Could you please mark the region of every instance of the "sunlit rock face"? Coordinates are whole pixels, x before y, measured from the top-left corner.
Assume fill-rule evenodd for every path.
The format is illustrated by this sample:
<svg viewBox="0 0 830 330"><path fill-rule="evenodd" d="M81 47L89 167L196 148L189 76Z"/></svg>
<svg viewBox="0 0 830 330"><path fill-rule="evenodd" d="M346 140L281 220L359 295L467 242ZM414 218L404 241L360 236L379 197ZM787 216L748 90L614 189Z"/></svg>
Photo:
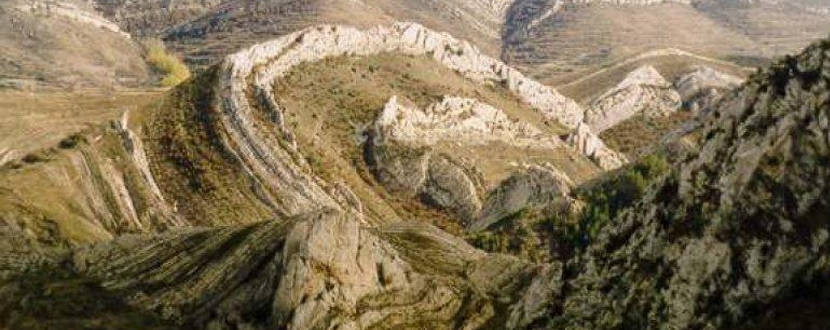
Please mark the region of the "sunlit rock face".
<svg viewBox="0 0 830 330"><path fill-rule="evenodd" d="M595 132L599 133L620 123L638 114L642 114L648 117L660 117L667 116L678 110L681 105L681 98L677 91L673 89L671 84L663 78L657 70L650 66L643 66L627 75L625 79L618 85L592 101L585 115L585 121Z"/></svg>

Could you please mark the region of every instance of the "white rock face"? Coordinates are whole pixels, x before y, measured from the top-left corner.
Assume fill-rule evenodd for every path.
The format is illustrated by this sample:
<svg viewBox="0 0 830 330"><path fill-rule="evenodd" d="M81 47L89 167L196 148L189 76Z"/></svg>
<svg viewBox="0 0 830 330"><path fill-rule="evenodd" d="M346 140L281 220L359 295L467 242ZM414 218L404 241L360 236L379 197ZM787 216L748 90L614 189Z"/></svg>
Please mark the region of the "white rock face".
<svg viewBox="0 0 830 330"><path fill-rule="evenodd" d="M458 40L447 34L433 31L415 23L397 23L389 27L378 27L363 31L348 27L336 26L322 26L306 29L269 42L260 44L226 58L225 67L230 77L229 85L235 90L246 88L241 78L252 74L256 88L269 90L271 82L281 77L297 64L318 61L326 58L347 55L371 55L383 53L399 53L413 55L428 55L441 64L460 73L471 80L481 83L503 84L518 97L542 113L547 118L572 128L582 121L582 111L574 101L563 96L551 88L526 77L521 73L500 61L484 55L474 46L467 42ZM232 99L236 105L245 105L244 100ZM252 72L256 65L265 65L256 72Z"/></svg>
<svg viewBox="0 0 830 330"><path fill-rule="evenodd" d="M441 102L433 104L423 110L404 106L393 96L386 104L382 113L375 122L376 131L381 134L380 138L411 144L426 145L433 145L440 142L452 142L467 145L482 145L494 142L499 142L518 147L551 148L563 145L557 137L546 136L536 128L527 123L510 120L502 111L477 100L450 96L445 96Z"/></svg>
<svg viewBox="0 0 830 330"><path fill-rule="evenodd" d="M693 97L700 92L706 89L714 88L719 89L731 89L736 87L743 83L743 79L732 75L721 72L707 66L701 66L692 72L682 76L678 79L675 85L683 100L686 100Z"/></svg>
<svg viewBox="0 0 830 330"><path fill-rule="evenodd" d="M599 167L605 170L610 170L618 168L628 162L627 158L623 155L607 147L601 139L585 124L581 124L567 139L567 143L581 153L586 155L599 165Z"/></svg>
<svg viewBox="0 0 830 330"><path fill-rule="evenodd" d="M279 212L289 215L320 207L353 210L352 205L328 193L326 188L328 184L311 172L294 144L291 132L284 124L282 106L276 102L272 94L272 84L297 65L339 56L363 56L387 53L429 56L438 63L456 71L471 80L483 84L501 84L548 119L559 122L569 127L575 127L582 121L583 111L574 101L563 96L551 88L528 78L518 71L497 60L482 54L478 49L467 42L458 40L447 34L435 32L414 23L397 23L388 27L381 26L367 30L338 26L319 26L306 29L260 44L226 57L221 66L216 104L221 105L221 120L228 133L225 143L239 159L251 176L256 177L261 189L271 193L262 197ZM254 116L256 112L263 113L270 122L264 125L257 123L262 117ZM282 142L274 138L274 126L282 136Z"/></svg>
<svg viewBox="0 0 830 330"><path fill-rule="evenodd" d="M710 67L702 66L687 74L682 76L675 82L675 86L679 93L684 103L693 113L697 113L701 110L711 108L720 98L724 92L735 88L743 83L743 79L735 76L718 71Z"/></svg>
<svg viewBox="0 0 830 330"><path fill-rule="evenodd" d="M673 89L671 84L662 77L657 70L650 66L643 66L632 72L618 85L591 102L591 106L586 112L585 121L595 132L599 133L618 124L623 121L639 113L652 117L666 116L678 110L682 105L680 95Z"/></svg>

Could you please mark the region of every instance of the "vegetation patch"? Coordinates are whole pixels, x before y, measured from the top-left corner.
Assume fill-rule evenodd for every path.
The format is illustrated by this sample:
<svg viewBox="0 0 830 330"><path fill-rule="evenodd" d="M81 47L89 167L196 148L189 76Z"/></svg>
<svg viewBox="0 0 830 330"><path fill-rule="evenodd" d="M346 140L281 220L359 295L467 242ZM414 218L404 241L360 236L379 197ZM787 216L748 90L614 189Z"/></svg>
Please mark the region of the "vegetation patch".
<svg viewBox="0 0 830 330"><path fill-rule="evenodd" d="M143 42L146 54L145 59L161 77L159 84L165 87L172 87L178 85L191 77L191 73L185 63L178 57L168 52L165 46L160 40L155 39L151 39Z"/></svg>

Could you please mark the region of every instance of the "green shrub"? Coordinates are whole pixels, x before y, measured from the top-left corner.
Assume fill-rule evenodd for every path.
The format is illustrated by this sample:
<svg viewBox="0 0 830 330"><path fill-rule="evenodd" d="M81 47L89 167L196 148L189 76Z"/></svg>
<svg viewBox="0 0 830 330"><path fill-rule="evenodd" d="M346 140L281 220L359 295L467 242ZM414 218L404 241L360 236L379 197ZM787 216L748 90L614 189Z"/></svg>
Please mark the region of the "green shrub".
<svg viewBox="0 0 830 330"><path fill-rule="evenodd" d="M156 71L162 75L160 85L167 87L172 87L177 85L186 80L190 77L190 72L186 65L177 56L168 53L164 45L161 41L153 39L143 42L146 52L145 59Z"/></svg>
<svg viewBox="0 0 830 330"><path fill-rule="evenodd" d="M73 134L59 142L59 147L62 149L71 149L76 147L79 143L86 142L86 140L84 136L80 134Z"/></svg>
<svg viewBox="0 0 830 330"><path fill-rule="evenodd" d="M580 217L575 233L580 237L574 239L581 244L586 244L597 235L602 226L614 218L624 209L631 206L637 201L642 198L648 186L670 170L669 165L663 157L658 155L648 155L643 157L636 163L628 166L615 173L609 175L589 187L578 192L579 198L584 201L586 205Z"/></svg>

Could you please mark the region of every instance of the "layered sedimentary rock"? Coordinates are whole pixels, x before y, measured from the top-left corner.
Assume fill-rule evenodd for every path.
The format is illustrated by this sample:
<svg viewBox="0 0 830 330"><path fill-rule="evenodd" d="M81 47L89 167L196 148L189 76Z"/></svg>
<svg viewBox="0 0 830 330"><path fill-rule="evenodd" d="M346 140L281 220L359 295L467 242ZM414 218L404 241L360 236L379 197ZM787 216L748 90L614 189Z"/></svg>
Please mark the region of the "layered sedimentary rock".
<svg viewBox="0 0 830 330"><path fill-rule="evenodd" d="M576 130L567 137L566 142L581 153L586 155L597 163L601 169L609 170L618 168L627 162L627 158L622 154L613 150L606 146L604 142L594 133L588 125L583 123L578 126Z"/></svg>
<svg viewBox="0 0 830 330"><path fill-rule="evenodd" d="M344 206L325 192L324 183L304 172L305 165L292 141L290 130L286 127L281 107L271 94L271 83L300 63L315 62L331 57L350 55L360 56L392 52L413 55L428 55L436 61L479 83L502 83L520 99L539 111L546 118L573 127L582 120L582 111L576 103L560 95L554 90L530 79L499 61L484 55L467 42L460 41L446 34L434 32L414 23L398 23L390 27L379 27L363 31L348 27L324 26L307 29L250 48L228 57L222 65L219 75L219 93L217 102L222 110L222 122L229 132L227 144L239 158L249 172L262 182L263 188L276 197L269 201L285 214L295 214L301 210L322 205L333 207ZM257 125L256 113L263 113L269 120L267 128Z"/></svg>
<svg viewBox="0 0 830 330"><path fill-rule="evenodd" d="M441 102L433 104L423 110L415 109L401 105L395 96L391 98L374 124L379 138L402 143L424 145L434 145L438 143L459 143L467 145L481 145L497 142L516 147L543 148L554 148L562 145L558 137L547 136L538 129L527 123L509 119L502 111L477 100L446 96Z"/></svg>
<svg viewBox="0 0 830 330"><path fill-rule="evenodd" d="M718 71L710 67L702 66L691 72L680 77L675 83L675 87L679 93L685 107L694 113L696 113L702 109L711 109L724 93L739 86L743 81L741 78Z"/></svg>
<svg viewBox="0 0 830 330"><path fill-rule="evenodd" d="M535 209L547 214L552 214L553 207L566 205L574 202L569 195L574 184L568 176L548 164L532 165L510 176L497 187L489 192L483 203L483 208L475 221L466 228L471 231L477 231L486 229L500 220L523 210Z"/></svg>
<svg viewBox="0 0 830 330"><path fill-rule="evenodd" d="M514 210L522 202L511 197L506 200L490 198L486 204L482 203L485 187L475 165L457 157L450 151L440 152L435 147L448 145L452 148L470 148L478 146L496 145L500 148L515 148L553 151L566 146L558 137L544 134L538 129L524 122L511 120L500 110L473 99L445 96L442 101L431 105L422 110L400 104L396 97L392 97L374 123L365 148L369 163L379 182L390 191L407 198L418 198L429 205L449 210L461 219L462 225L468 225L482 217L491 222L506 214L501 214L504 209ZM552 187L535 187L535 194L563 194L555 183ZM557 174L556 178L572 184L568 176L551 167L548 172ZM511 190L522 189L517 187L497 188L495 189ZM521 192L508 194L520 196Z"/></svg>
<svg viewBox="0 0 830 330"><path fill-rule="evenodd" d="M70 265L68 270L86 278L102 280L101 288L123 293L127 304L155 314L179 327L221 329L239 328L258 329L278 328L307 329L427 328L435 329L500 327L506 318L519 321L542 312L545 305L531 298L514 303L525 295L557 291L556 286L529 292L536 276L556 278L558 266L537 267L510 256L488 255L441 231L422 225L395 225L372 228L362 227L356 218L329 210L280 221L274 221L234 228L203 230L146 238L126 237L104 245L80 249L68 255L29 261L0 259L0 270L54 268L59 264ZM5 324L14 327L24 324L26 314L4 315ZM5 286L0 296L13 305L21 303L22 297L9 297L2 294L16 292L14 286ZM90 312L75 317L94 319L95 315Z"/></svg>
<svg viewBox="0 0 830 330"><path fill-rule="evenodd" d="M677 91L673 89L671 84L663 78L657 70L650 66L643 66L628 74L624 80L618 85L592 101L585 115L585 121L595 132L599 133L638 114L642 114L647 117L660 117L667 116L679 109L681 105L681 98Z"/></svg>
<svg viewBox="0 0 830 330"><path fill-rule="evenodd" d="M830 156L830 42L824 42L795 57L785 58L750 78L740 91L721 102L713 115L705 118L705 145L648 189L645 196L587 237L585 248L567 260L535 265L508 256L482 253L454 237L427 225L399 224L366 227L354 213L325 210L263 223L214 229L193 229L143 237L126 236L109 243L63 251L17 251L4 254L0 261L0 325L16 329L54 320L104 326L123 318L176 328L239 329L363 329L386 328L409 329L731 329L776 322L758 311L773 309L798 317L802 311L783 308L793 299L817 295L822 302L830 275L830 169L825 165ZM808 320L817 328L827 328L826 316Z"/></svg>

